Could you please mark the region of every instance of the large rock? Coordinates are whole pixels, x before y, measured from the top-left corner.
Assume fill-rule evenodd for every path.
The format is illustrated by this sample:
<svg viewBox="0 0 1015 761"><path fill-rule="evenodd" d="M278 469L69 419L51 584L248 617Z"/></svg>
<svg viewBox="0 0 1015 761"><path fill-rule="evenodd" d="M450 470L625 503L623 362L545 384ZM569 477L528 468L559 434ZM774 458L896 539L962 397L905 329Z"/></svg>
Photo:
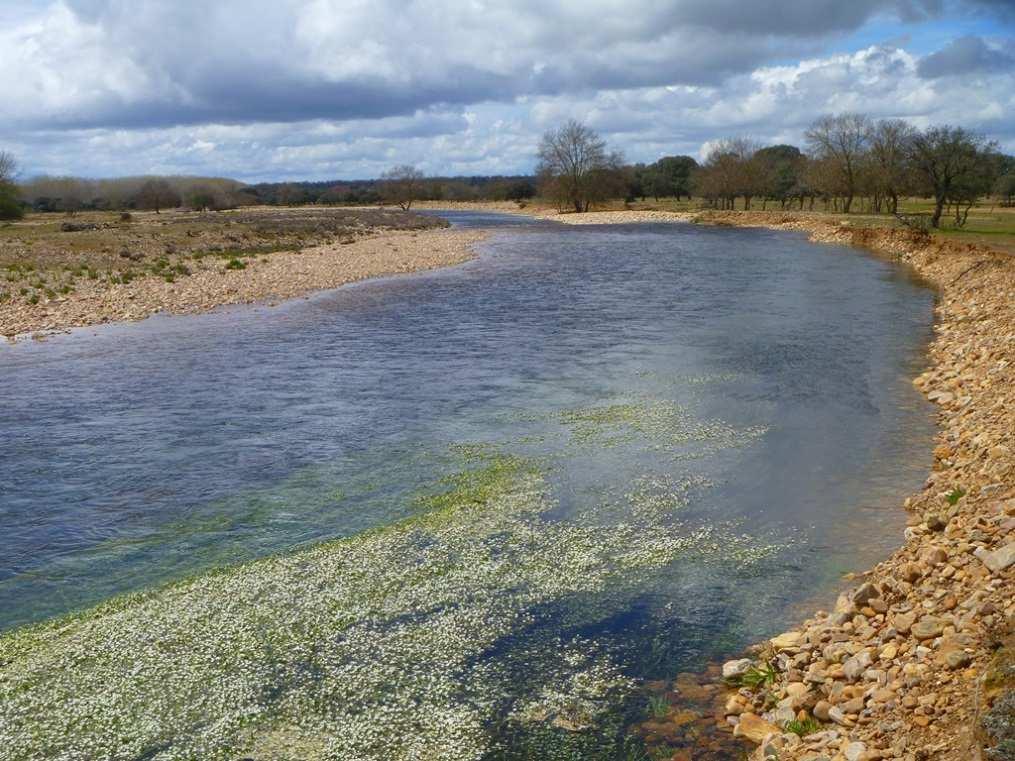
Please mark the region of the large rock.
<svg viewBox="0 0 1015 761"><path fill-rule="evenodd" d="M782 634L770 639L770 643L777 652L794 649L798 647L802 636L800 632L791 631Z"/></svg>
<svg viewBox="0 0 1015 761"><path fill-rule="evenodd" d="M745 658L726 662L722 668L722 675L724 679L732 679L745 673L752 667L752 660Z"/></svg>
<svg viewBox="0 0 1015 761"><path fill-rule="evenodd" d="M866 752L866 746L861 742L852 742L847 745L843 752L843 754L847 761L860 761L864 756Z"/></svg>
<svg viewBox="0 0 1015 761"><path fill-rule="evenodd" d="M903 634L909 633L916 619L915 613L901 613L894 616L892 623L893 627L899 632Z"/></svg>
<svg viewBox="0 0 1015 761"><path fill-rule="evenodd" d="M932 616L925 616L911 627L911 631L914 637L919 640L925 640L934 639L942 635L944 626L941 620Z"/></svg>
<svg viewBox="0 0 1015 761"><path fill-rule="evenodd" d="M734 730L734 735L739 736L743 736L755 743L761 744L770 734L781 732L779 728L773 724L752 713L745 713L740 715L740 719Z"/></svg>
<svg viewBox="0 0 1015 761"><path fill-rule="evenodd" d="M847 659L843 664L843 671L847 679L852 682L857 681L860 677L872 664L872 659L870 653L866 650L864 650L852 657Z"/></svg>
<svg viewBox="0 0 1015 761"><path fill-rule="evenodd" d="M981 547L976 549L974 554L992 573L997 574L1005 570L1010 566L1015 563L1015 541L993 552L988 551Z"/></svg>
<svg viewBox="0 0 1015 761"><path fill-rule="evenodd" d="M852 593L852 601L856 607L862 607L867 604L870 599L878 597L880 593L874 585L868 582L863 584Z"/></svg>

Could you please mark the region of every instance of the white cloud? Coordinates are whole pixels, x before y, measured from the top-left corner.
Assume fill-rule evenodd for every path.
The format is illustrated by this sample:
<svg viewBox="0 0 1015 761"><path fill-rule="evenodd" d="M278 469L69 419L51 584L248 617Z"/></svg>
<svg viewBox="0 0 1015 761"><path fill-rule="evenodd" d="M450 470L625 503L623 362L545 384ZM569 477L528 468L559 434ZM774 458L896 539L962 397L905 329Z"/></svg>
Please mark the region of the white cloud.
<svg viewBox="0 0 1015 761"><path fill-rule="evenodd" d="M360 177L376 175L393 162L410 161L436 173L529 172L540 132L570 116L590 122L632 160L652 160L663 153L698 153L706 139L743 134L765 142L799 141L806 124L820 113L847 110L911 118L915 123L958 122L992 133L1012 150L1015 77L1008 68L985 66L968 77L927 77L923 60L896 44L832 54L823 51L844 32L856 29L886 8L922 16L935 11L938 1L810 0L804 8L787 8L784 0L757 0L749 8L733 0L682 0L672 3L561 0L407 2L388 0L165 1L67 0L37 3L6 17L0 32L0 71L5 72L6 120L0 126L0 146L14 151L29 171L98 175L173 171L229 174L243 179ZM946 52L973 51L965 59L994 61L972 42ZM1008 43L991 41L991 52Z"/></svg>

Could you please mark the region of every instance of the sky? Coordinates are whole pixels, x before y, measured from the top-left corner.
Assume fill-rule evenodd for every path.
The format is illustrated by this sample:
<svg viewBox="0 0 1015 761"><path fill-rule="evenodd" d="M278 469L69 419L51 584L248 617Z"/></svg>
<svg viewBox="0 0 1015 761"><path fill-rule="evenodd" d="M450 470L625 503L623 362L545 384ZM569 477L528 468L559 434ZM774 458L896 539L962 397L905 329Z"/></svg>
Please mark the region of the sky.
<svg viewBox="0 0 1015 761"><path fill-rule="evenodd" d="M410 163L433 175L519 174L531 172L540 135L571 117L589 124L632 163L680 153L703 157L712 141L726 137L801 144L807 125L819 115L852 111L908 119L918 126L948 122L981 131L1015 154L1015 0L499 0L0 0L0 149L15 154L24 177L43 173L95 177L147 174L225 175L249 182L373 178L395 164Z"/></svg>

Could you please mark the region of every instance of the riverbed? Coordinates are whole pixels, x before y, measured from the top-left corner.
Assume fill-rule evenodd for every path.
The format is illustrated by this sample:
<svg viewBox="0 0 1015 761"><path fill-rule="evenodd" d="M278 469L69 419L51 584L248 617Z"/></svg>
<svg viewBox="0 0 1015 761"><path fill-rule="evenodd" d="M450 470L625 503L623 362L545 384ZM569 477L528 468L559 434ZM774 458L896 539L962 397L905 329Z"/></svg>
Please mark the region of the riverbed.
<svg viewBox="0 0 1015 761"><path fill-rule="evenodd" d="M24 662L18 702L7 701L13 743L45 734L65 758L115 731L126 731L123 758L161 748L159 758L183 758L198 748L275 757L286 746L298 757L406 758L452 746L457 758L623 756L625 725L639 709L637 685L730 653L789 622L794 608L887 553L904 520L897 506L927 472L934 428L930 409L910 385L931 336L932 294L901 269L850 249L810 244L802 234L680 225L565 226L513 216L460 212L445 215L459 226L492 229L476 260L454 268L349 286L274 308L248 307L86 331L0 350L7 400L0 417L6 440L0 472L0 627L15 630L2 644ZM103 609L74 614L108 598L170 583L162 592L121 597ZM67 654L83 651L91 660L55 672ZM199 711L183 698L213 683ZM85 716L95 737L69 735ZM60 625L19 628L69 613ZM39 708L55 713L40 730Z"/></svg>

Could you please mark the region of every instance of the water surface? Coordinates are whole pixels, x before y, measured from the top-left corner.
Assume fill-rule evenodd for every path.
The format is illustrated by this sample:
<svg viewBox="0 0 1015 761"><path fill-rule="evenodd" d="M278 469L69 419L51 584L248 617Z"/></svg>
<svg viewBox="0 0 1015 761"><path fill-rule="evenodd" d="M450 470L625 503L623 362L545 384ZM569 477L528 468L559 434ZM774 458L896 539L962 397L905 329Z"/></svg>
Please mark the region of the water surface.
<svg viewBox="0 0 1015 761"><path fill-rule="evenodd" d="M839 575L884 554L902 528L900 500L924 478L933 430L931 412L909 383L930 336L932 296L897 267L845 248L813 245L796 233L674 225L572 227L499 215L453 213L454 223L494 229L477 260L446 270L361 283L276 307L251 307L95 329L0 350L5 403L0 412L0 628L10 628L81 608L116 594L417 516L491 463L523 461L538 471L539 487L525 481L524 494L539 494L539 520L524 511L505 524L454 535L454 556L504 540L518 569L544 553L574 550L553 532L573 531L598 550L582 561L588 584L556 589L535 572L502 593L525 615L468 658L498 664L500 701L479 711L490 737L509 737L502 724L528 705L528 718L554 720L562 708L533 709L534 697L575 677L557 662L569 646L600 654L624 677L655 678L693 667L786 625L789 607L834 585ZM550 724L547 737L501 740L548 754L573 752L573 734ZM619 537L637 560L625 567ZM574 660L574 673L601 667ZM522 525L528 550L517 548ZM526 663L523 677L508 664Z"/></svg>

